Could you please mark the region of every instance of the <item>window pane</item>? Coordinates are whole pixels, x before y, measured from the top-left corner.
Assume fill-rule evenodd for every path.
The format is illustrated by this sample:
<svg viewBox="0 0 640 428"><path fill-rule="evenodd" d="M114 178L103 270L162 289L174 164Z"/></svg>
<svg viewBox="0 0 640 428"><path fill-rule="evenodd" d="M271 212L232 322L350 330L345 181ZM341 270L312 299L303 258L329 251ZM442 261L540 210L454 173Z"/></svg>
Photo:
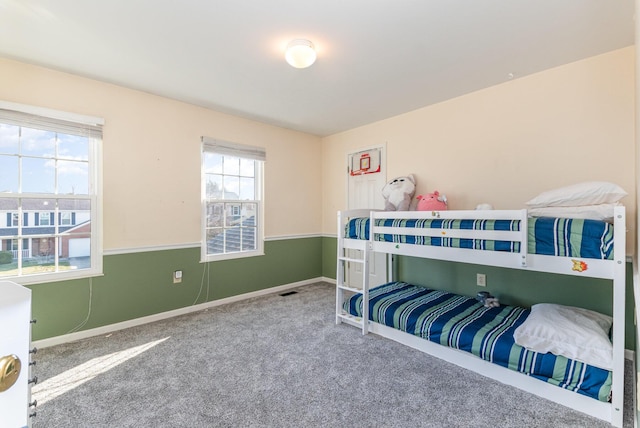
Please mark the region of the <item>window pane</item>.
<svg viewBox="0 0 640 428"><path fill-rule="evenodd" d="M207 254L222 254L224 251L224 234L222 228L207 229Z"/></svg>
<svg viewBox="0 0 640 428"><path fill-rule="evenodd" d="M206 199L222 199L223 195L222 188L222 175L207 174L206 179Z"/></svg>
<svg viewBox="0 0 640 428"><path fill-rule="evenodd" d="M255 161L253 160L245 159L241 159L240 164L240 174L241 176L250 177L255 177Z"/></svg>
<svg viewBox="0 0 640 428"><path fill-rule="evenodd" d="M223 162L223 156L218 154L204 152L204 170L205 174L222 174L223 170L222 166Z"/></svg>
<svg viewBox="0 0 640 428"><path fill-rule="evenodd" d="M257 204L250 204L246 203L242 205L242 215L243 219L242 224L244 226L257 226L256 218Z"/></svg>
<svg viewBox="0 0 640 428"><path fill-rule="evenodd" d="M19 146L19 128L20 127L6 124L0 124L0 154L18 154Z"/></svg>
<svg viewBox="0 0 640 428"><path fill-rule="evenodd" d="M89 194L89 185L88 164L87 162L65 161L58 161L58 165L57 169L58 175L58 193L63 194Z"/></svg>
<svg viewBox="0 0 640 428"><path fill-rule="evenodd" d="M240 159L236 157L224 156L223 169L223 174L228 175L239 175L240 169Z"/></svg>
<svg viewBox="0 0 640 428"><path fill-rule="evenodd" d="M230 200L239 200L240 184L240 180L238 176L223 176L224 187L224 191L223 198Z"/></svg>
<svg viewBox="0 0 640 428"><path fill-rule="evenodd" d="M55 239L54 237L42 237L32 239L32 257L29 262L23 262L24 267L30 266L31 273L55 272L55 254L56 250Z"/></svg>
<svg viewBox="0 0 640 428"><path fill-rule="evenodd" d="M29 193L54 193L55 167L55 161L49 159L27 158L22 158L22 192Z"/></svg>
<svg viewBox="0 0 640 428"><path fill-rule="evenodd" d="M240 185L239 200L255 200L255 178L249 178L241 177L240 180Z"/></svg>
<svg viewBox="0 0 640 428"><path fill-rule="evenodd" d="M238 252L241 248L240 241L241 235L240 237L241 229L238 227L233 227L225 230L225 253Z"/></svg>
<svg viewBox="0 0 640 428"><path fill-rule="evenodd" d="M62 234L59 239L60 240L59 267L60 270L76 269L86 269L91 267L90 259L91 257L91 237L90 233L70 233L68 234Z"/></svg>
<svg viewBox="0 0 640 428"><path fill-rule="evenodd" d="M226 207L225 224L226 227L238 225L241 221L241 213L240 208L241 208L240 204L226 204L225 207Z"/></svg>
<svg viewBox="0 0 640 428"><path fill-rule="evenodd" d="M22 127L21 130L21 136L20 140L21 144L21 155L47 157L54 157L55 155L56 133L47 131Z"/></svg>
<svg viewBox="0 0 640 428"><path fill-rule="evenodd" d="M256 228L242 228L242 250L245 251L256 250L255 236L256 238Z"/></svg>
<svg viewBox="0 0 640 428"><path fill-rule="evenodd" d="M207 203L207 210L206 227L222 227L223 223L224 211L224 203Z"/></svg>
<svg viewBox="0 0 640 428"><path fill-rule="evenodd" d="M0 174L0 192L14 193L18 192L18 156L10 156L0 155L0 170L3 174Z"/></svg>
<svg viewBox="0 0 640 428"><path fill-rule="evenodd" d="M89 155L89 138L79 136L64 134L58 134L58 158L88 161Z"/></svg>

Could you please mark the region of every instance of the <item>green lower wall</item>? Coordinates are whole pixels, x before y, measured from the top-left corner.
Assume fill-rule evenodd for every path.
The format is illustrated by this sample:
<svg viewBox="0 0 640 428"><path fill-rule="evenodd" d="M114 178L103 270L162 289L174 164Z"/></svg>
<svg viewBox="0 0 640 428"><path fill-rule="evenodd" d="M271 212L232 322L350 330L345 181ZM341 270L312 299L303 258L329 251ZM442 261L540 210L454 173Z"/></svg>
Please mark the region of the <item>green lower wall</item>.
<svg viewBox="0 0 640 428"><path fill-rule="evenodd" d="M85 279L30 285L32 292L32 313L37 322L32 329L32 340L39 340L138 318L206 302L315 278L321 277L323 270L323 238L317 237L271 241L265 242L265 255L254 257L207 263L200 263L200 248L193 248L143 252L104 256L104 276ZM173 284L172 275L175 270L183 270L183 283Z"/></svg>
<svg viewBox="0 0 640 428"><path fill-rule="evenodd" d="M582 307L611 315L612 311L612 292L611 281L598 279L527 271L424 259L409 257L398 257L397 270L397 278L407 282L436 289L442 289L464 295L474 296L480 291L487 291L499 298L501 303L529 307L535 303L546 302ZM626 348L635 350L634 300L633 296L632 267L631 263L627 263L626 284ZM335 279L336 238L324 237L322 246L323 256L323 276ZM476 273L486 274L487 287L481 287L476 285Z"/></svg>
<svg viewBox="0 0 640 428"><path fill-rule="evenodd" d="M324 277L331 278L335 279L337 272L336 268L337 250L337 238L331 238L325 237L322 241L322 274Z"/></svg>

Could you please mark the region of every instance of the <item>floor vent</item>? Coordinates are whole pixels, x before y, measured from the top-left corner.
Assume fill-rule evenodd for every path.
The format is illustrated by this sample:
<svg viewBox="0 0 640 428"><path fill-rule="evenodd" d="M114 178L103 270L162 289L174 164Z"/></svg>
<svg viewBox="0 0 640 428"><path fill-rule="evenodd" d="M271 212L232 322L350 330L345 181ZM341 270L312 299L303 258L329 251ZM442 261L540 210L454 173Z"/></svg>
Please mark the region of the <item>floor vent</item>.
<svg viewBox="0 0 640 428"><path fill-rule="evenodd" d="M288 291L290 292L286 292L281 294L278 294L283 297L289 296L291 295L299 293L296 291Z"/></svg>

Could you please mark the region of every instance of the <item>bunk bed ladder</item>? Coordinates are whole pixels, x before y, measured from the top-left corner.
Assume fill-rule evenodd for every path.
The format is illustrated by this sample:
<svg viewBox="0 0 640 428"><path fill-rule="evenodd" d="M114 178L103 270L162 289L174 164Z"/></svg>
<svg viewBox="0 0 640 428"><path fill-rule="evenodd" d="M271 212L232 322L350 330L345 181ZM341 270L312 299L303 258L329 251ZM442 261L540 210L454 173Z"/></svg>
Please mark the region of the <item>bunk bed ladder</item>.
<svg viewBox="0 0 640 428"><path fill-rule="evenodd" d="M368 241L362 241L366 245L360 250L356 250L362 255L359 257L348 253L348 249L344 247L344 239L342 235L343 220L341 211L338 214L338 237L337 250L338 254L337 259L336 286L336 325L344 322L361 328L363 334L367 334L369 330L368 319L369 316L368 311L369 279L368 281L370 245ZM347 291L349 294L358 293L362 293L363 298L362 303L363 307L362 312L363 317L355 317L347 313L343 307ZM362 280L362 288L353 285L348 283L347 278L349 263L356 264L361 264Z"/></svg>

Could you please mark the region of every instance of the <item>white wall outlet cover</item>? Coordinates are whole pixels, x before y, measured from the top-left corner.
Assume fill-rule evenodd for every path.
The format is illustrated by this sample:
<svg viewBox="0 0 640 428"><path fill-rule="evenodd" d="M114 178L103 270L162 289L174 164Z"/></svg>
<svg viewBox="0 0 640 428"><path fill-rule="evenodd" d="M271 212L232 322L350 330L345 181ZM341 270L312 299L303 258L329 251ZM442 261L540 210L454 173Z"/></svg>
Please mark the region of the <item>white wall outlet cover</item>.
<svg viewBox="0 0 640 428"><path fill-rule="evenodd" d="M477 274L477 286L486 286L486 275L484 274Z"/></svg>

